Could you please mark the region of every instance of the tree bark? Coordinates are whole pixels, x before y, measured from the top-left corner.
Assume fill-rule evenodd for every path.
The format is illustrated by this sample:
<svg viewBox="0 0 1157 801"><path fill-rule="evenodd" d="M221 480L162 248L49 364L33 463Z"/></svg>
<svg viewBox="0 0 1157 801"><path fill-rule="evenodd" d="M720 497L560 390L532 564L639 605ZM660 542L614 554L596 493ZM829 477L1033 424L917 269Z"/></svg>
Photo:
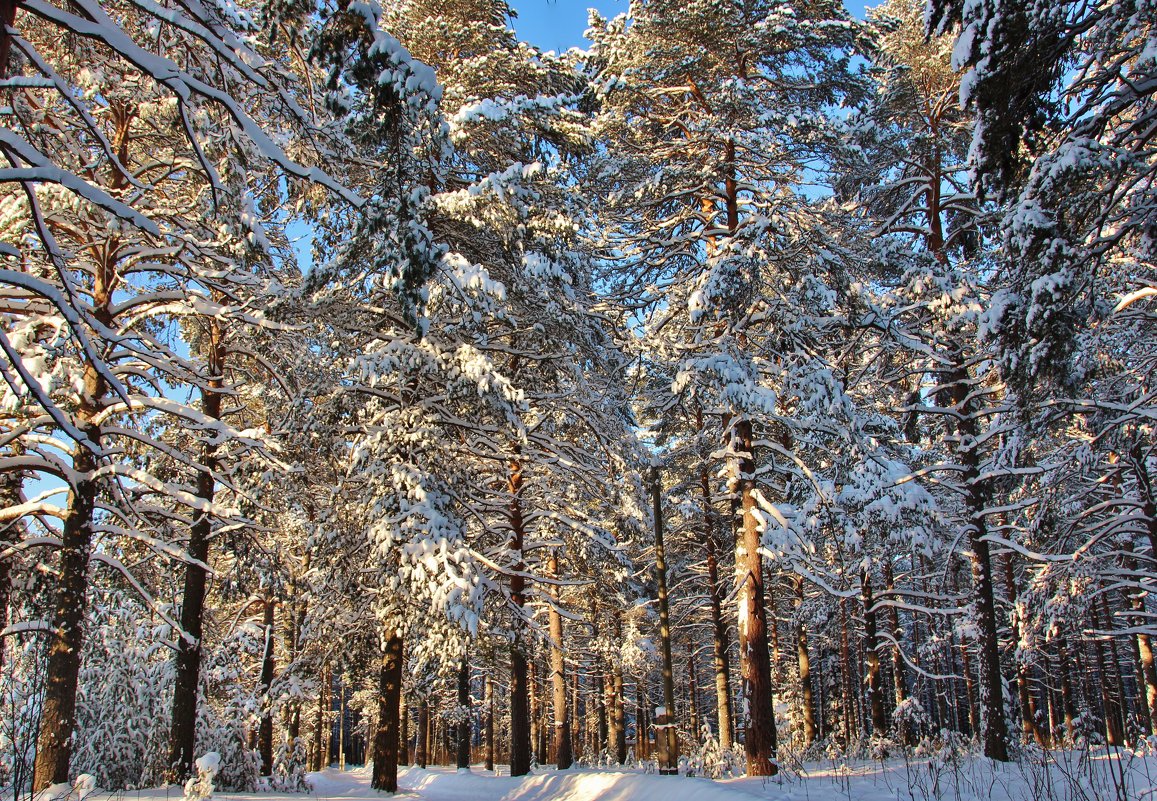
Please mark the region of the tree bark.
<svg viewBox="0 0 1157 801"><path fill-rule="evenodd" d="M689 637L687 644L688 688L688 709L690 721L690 728L694 742L699 742L702 733L700 723L698 705L698 693L694 644Z"/></svg>
<svg viewBox="0 0 1157 801"><path fill-rule="evenodd" d="M1139 670L1143 684L1142 700L1144 708L1144 720L1150 732L1157 732L1157 666L1150 636L1145 629L1148 620L1145 609L1145 591L1138 589L1124 591L1133 614L1132 623L1136 630L1135 643L1140 659ZM1137 561L1133 554L1132 542L1126 542L1123 547L1125 554L1123 561L1125 569L1130 572L1137 572ZM1152 557L1157 558L1156 551Z"/></svg>
<svg viewBox="0 0 1157 801"><path fill-rule="evenodd" d="M621 664L616 660L612 667L613 730L615 746L613 750L615 756L616 764L622 765L626 763L627 750L626 735L623 673Z"/></svg>
<svg viewBox="0 0 1157 801"><path fill-rule="evenodd" d="M950 376L954 404L960 414L957 426L959 437L958 451L964 469L965 505L969 515L966 525L972 557L972 571L978 638L979 703L983 710L984 729L982 733L984 754L988 758L1003 762L1010 761L1008 732L1003 703L1004 688L1000 669L999 648L992 566L985 513L988 499L987 481L981 478L978 446L980 433L972 393L972 382L967 370L960 366Z"/></svg>
<svg viewBox="0 0 1157 801"><path fill-rule="evenodd" d="M719 578L718 556L721 551L715 519L710 477L707 469L701 469L699 477L703 505L702 516L702 535L706 553L707 585L713 640L713 657L719 742L722 749L731 749L734 724L731 703L731 691L729 649L729 636L723 614L724 590ZM704 427L701 407L696 407L697 425L701 431Z"/></svg>
<svg viewBox="0 0 1157 801"><path fill-rule="evenodd" d="M181 783L191 776L193 767L202 646L204 612L208 575L206 570L212 530L211 515L206 511L195 512L189 531L188 554L191 560L185 566L180 625L185 635L177 638L174 691L172 705L169 750L170 782ZM223 330L219 320L209 320L207 358L208 384L201 392L202 413L210 420L219 421L222 416L222 393L227 352ZM196 496L210 506L215 498L215 472L218 466L216 439L210 437L205 439L201 451L202 468L196 475Z"/></svg>
<svg viewBox="0 0 1157 801"><path fill-rule="evenodd" d="M801 691L801 714L803 726L803 745L805 749L815 741L817 734L812 684L810 674L810 661L807 628L802 615L804 596L803 578L798 576L793 579L796 596L797 619L796 626L797 661Z"/></svg>
<svg viewBox="0 0 1157 801"><path fill-rule="evenodd" d="M550 658L552 690L553 732L553 746L557 769L562 770L568 769L573 763L563 636L563 621L558 607L559 601L557 585L551 585L549 591L552 603L549 609ZM558 552L552 548L548 556L547 568L550 578L557 579L559 574Z"/></svg>
<svg viewBox="0 0 1157 801"><path fill-rule="evenodd" d="M424 698L420 701L417 728L417 740L415 748L415 761L418 766L424 769L428 766L429 760L430 726L429 700Z"/></svg>
<svg viewBox="0 0 1157 801"><path fill-rule="evenodd" d="M512 777L529 774L531 763L531 742L528 676L528 667L523 649L522 634L526 586L523 550L525 538L525 526L521 502L524 480L518 447L508 466L508 491L509 495L508 516L510 527L509 547L515 557L510 579L511 601L514 616L513 627L516 633L510 649L510 666L511 676L510 691L511 743L510 765Z"/></svg>
<svg viewBox="0 0 1157 801"><path fill-rule="evenodd" d="M723 605L723 594L720 582L717 555L719 546L713 527L709 538L705 540L707 547L708 592L710 605L713 642L713 657L719 738L722 749L731 749L734 725L731 701L731 692L729 648L729 637L722 611ZM702 480L706 480L705 473Z"/></svg>
<svg viewBox="0 0 1157 801"><path fill-rule="evenodd" d="M1036 720L1036 712L1029 686L1029 676L1028 665L1020 658L1016 658L1017 679L1017 697L1021 720L1021 730L1024 741L1034 741L1043 748L1046 742ZM1018 588L1011 553L1006 553L1003 560L1004 564L1006 591L1013 610L1010 616L1010 636L1014 643L1020 643L1020 617L1016 607Z"/></svg>
<svg viewBox="0 0 1157 801"><path fill-rule="evenodd" d="M495 759L495 739L494 712L495 698L492 677L488 674L485 680L486 718L485 727L486 746L485 767L486 771L494 771Z"/></svg>
<svg viewBox="0 0 1157 801"><path fill-rule="evenodd" d="M900 624L899 613L895 603L888 606L888 622L893 639L892 656L892 671L895 707L899 708L908 697L908 689L906 677L906 669L902 653L903 631ZM894 723L898 735L904 744L912 746L915 742L914 734L907 722ZM891 594L895 590L892 563L885 558L883 569L887 593Z"/></svg>
<svg viewBox="0 0 1157 801"><path fill-rule="evenodd" d="M373 769L371 785L374 789L390 792L397 792L399 731L404 649L404 639L397 630L390 633L383 650L379 681L378 724L373 743Z"/></svg>
<svg viewBox="0 0 1157 801"><path fill-rule="evenodd" d="M400 694L399 707L399 741L397 761L397 765L401 767L410 765L409 752L409 711L404 691Z"/></svg>
<svg viewBox="0 0 1157 801"><path fill-rule="evenodd" d="M470 751L471 727L469 711L470 705L469 679L470 675L469 663L465 655L463 657L457 679L457 700L459 711L462 717L458 724L457 741L456 766L459 771L469 770L470 762Z"/></svg>
<svg viewBox="0 0 1157 801"><path fill-rule="evenodd" d="M261 759L261 771L263 776L271 776L273 769L273 727L272 696L271 689L275 670L274 649L275 642L274 617L276 602L268 598L264 603L264 614L263 625L265 633L265 639L260 680L260 693L262 708L262 715L259 726L258 747Z"/></svg>
<svg viewBox="0 0 1157 801"><path fill-rule="evenodd" d="M651 486L655 543L655 571L659 608L663 690L668 726L662 730L656 729L656 737L666 737L669 759L672 763L665 766L661 765L660 770L669 769L678 764L679 748L672 721L674 717L674 688L668 591L666 577L666 571L661 475L657 466L652 469Z"/></svg>
<svg viewBox="0 0 1157 801"><path fill-rule="evenodd" d="M846 599L841 598L839 603L841 622L840 660L841 672L842 704L842 717L844 733L845 747L850 747L853 740L856 716L856 707L854 698L850 648L850 635L846 605Z"/></svg>
<svg viewBox="0 0 1157 801"><path fill-rule="evenodd" d="M84 639L84 620L87 604L87 577L97 485L93 477L96 466L95 455L83 444L77 444L73 467L77 477L69 493L68 511L64 521L59 556L59 577L52 606L52 625L46 667L44 697L33 774L33 792L38 792L54 784L67 782L76 722L76 705L81 651ZM96 426L88 425L83 428L90 442L99 448L101 431Z"/></svg>
<svg viewBox="0 0 1157 801"><path fill-rule="evenodd" d="M1069 667L1069 657L1066 638L1062 635L1058 640L1058 656L1061 681L1061 690L1064 721L1068 738L1071 742L1076 736L1075 723L1077 715L1076 704L1071 682Z"/></svg>
<svg viewBox="0 0 1157 801"><path fill-rule="evenodd" d="M755 464L753 456L753 438L751 421L741 419L734 423L734 449L737 453L735 481L742 503L742 535L736 550L736 566L738 585L740 664L746 705L745 716L745 750L748 776L771 776L777 773L776 757L777 737L775 722L762 559L759 550L761 544L755 497Z"/></svg>
<svg viewBox="0 0 1157 801"><path fill-rule="evenodd" d="M864 641L866 672L866 681L872 728L872 734L881 737L887 732L887 724L884 710L880 671L880 662L878 652L878 622L870 575L864 570L861 574L861 589L864 619Z"/></svg>

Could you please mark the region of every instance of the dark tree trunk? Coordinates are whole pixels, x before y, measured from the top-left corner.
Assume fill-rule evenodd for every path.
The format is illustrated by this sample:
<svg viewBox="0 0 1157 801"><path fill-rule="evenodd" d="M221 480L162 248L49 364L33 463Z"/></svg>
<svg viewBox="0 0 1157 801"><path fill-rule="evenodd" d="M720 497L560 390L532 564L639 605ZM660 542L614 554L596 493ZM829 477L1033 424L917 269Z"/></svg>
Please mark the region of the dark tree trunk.
<svg viewBox="0 0 1157 801"><path fill-rule="evenodd" d="M1070 677L1069 662L1069 657L1066 638L1062 636L1058 638L1058 657L1061 682L1061 692L1064 721L1068 738L1072 741L1076 736L1075 723L1077 712L1075 698Z"/></svg>
<svg viewBox="0 0 1157 801"><path fill-rule="evenodd" d="M593 751L597 755L607 748L608 738L608 720L604 679L602 668L601 659L597 654L592 657L593 672L591 677L595 707L595 724L593 728L593 734L595 739ZM593 637L597 639L599 631L597 606L592 602Z"/></svg>
<svg viewBox="0 0 1157 801"><path fill-rule="evenodd" d="M984 729L982 733L984 754L988 758L1003 762L1009 761L1008 732L1003 703L1004 688L1000 669L999 648L992 566L985 513L989 494L987 482L980 474L980 459L977 449L980 436L974 405L971 376L962 366L951 374L953 401L961 416L957 424L959 439L958 450L964 471L962 478L966 489L965 504L969 514L966 525L971 553L973 585L977 630L979 704L983 709Z"/></svg>
<svg viewBox="0 0 1157 801"><path fill-rule="evenodd" d="M1157 668L1151 639L1145 628L1149 620L1145 608L1145 594L1144 590L1134 589L1125 592L1132 614L1132 624L1137 632L1135 636L1135 647L1139 656L1139 671L1143 689L1141 695L1145 724L1150 732L1157 732ZM1122 564L1128 572L1136 572L1138 568L1137 561L1132 552L1132 544L1127 542L1124 546L1125 555ZM1157 552L1151 556L1157 560Z"/></svg>
<svg viewBox="0 0 1157 801"><path fill-rule="evenodd" d="M456 765L458 770L469 770L470 758L471 724L469 712L470 706L470 686L469 679L470 675L469 662L464 655L457 677L457 699L459 711L463 719L458 723Z"/></svg>
<svg viewBox="0 0 1157 801"><path fill-rule="evenodd" d="M841 631L840 654L842 701L842 715L844 742L845 746L850 746L854 737L856 707L853 686L850 647L850 634L845 599L841 598L839 603L841 622Z"/></svg>
<svg viewBox="0 0 1157 801"><path fill-rule="evenodd" d="M1020 713L1022 737L1026 743L1031 740L1044 747L1045 741L1036 720L1036 714L1029 686L1029 667L1020 659L1016 659L1017 676L1016 680L1018 705ZM1020 641L1020 618L1015 606L1018 596L1018 588L1011 553L1006 553L1003 560L1005 575L1006 592L1013 610L1010 616L1010 637L1015 644Z"/></svg>
<svg viewBox="0 0 1157 801"><path fill-rule="evenodd" d="M20 504L22 499L23 475L19 470L0 474L0 509L14 507ZM0 555L0 632L9 625L9 607L11 596L11 557ZM0 524L0 553L21 540L19 520ZM5 662L5 637L0 637L0 674ZM0 73L4 62L0 60Z"/></svg>
<svg viewBox="0 0 1157 801"><path fill-rule="evenodd" d="M261 758L263 776L271 776L273 769L273 727L272 696L271 689L275 671L274 648L275 641L274 618L276 602L271 599L264 602L264 618L265 640L260 681L262 704L262 716L259 726L258 746Z"/></svg>
<svg viewBox="0 0 1157 801"><path fill-rule="evenodd" d="M486 716L485 725L486 750L485 757L485 769L493 772L495 763L495 716L494 712L495 698L492 679L488 673L485 682Z"/></svg>
<svg viewBox="0 0 1157 801"><path fill-rule="evenodd" d="M96 462L93 453L82 444L77 444L73 467L77 478L69 493L68 511L64 521L59 552L59 576L52 605L51 632L48 649L42 711L33 774L33 792L38 792L54 784L67 782L76 722L76 702L87 597L87 577L97 485L93 478ZM100 447L100 429L90 425L83 429L94 446Z"/></svg>
<svg viewBox="0 0 1157 801"><path fill-rule="evenodd" d="M509 497L508 516L510 527L510 538L509 547L514 556L510 584L516 637L511 646L510 657L511 682L510 687L511 744L510 765L512 777L529 774L531 763L531 727L529 703L528 670L521 633L523 625L522 617L524 613L526 582L524 575L523 549L525 538L525 526L521 503L523 476L518 448L509 463L508 488Z"/></svg>
<svg viewBox="0 0 1157 801"><path fill-rule="evenodd" d="M528 671L526 659L515 644L511 646L511 692L510 704L511 726L510 766L512 776L521 776L529 773L531 762L531 747L528 688L527 683Z"/></svg>
<svg viewBox="0 0 1157 801"><path fill-rule="evenodd" d="M419 705L419 713L417 727L417 740L415 748L415 761L419 767L424 768L428 767L429 759L430 727L429 703L428 699L423 698Z"/></svg>
<svg viewBox="0 0 1157 801"><path fill-rule="evenodd" d="M900 623L898 609L894 603L888 606L888 623L894 643L892 649L892 673L895 705L898 709L908 697L908 690L905 665L902 653L903 633ZM915 740L914 735L907 722L895 724L898 735L905 744L913 745ZM888 594L894 593L894 578L891 562L886 559L884 563L884 578Z"/></svg>
<svg viewBox="0 0 1157 801"><path fill-rule="evenodd" d="M394 631L389 636L383 652L379 680L379 695L378 724L373 743L373 771L371 784L374 789L392 792L397 791L400 709L404 653L404 640L400 633Z"/></svg>
<svg viewBox="0 0 1157 801"><path fill-rule="evenodd" d="M207 566L212 528L211 515L206 511L196 512L189 531L188 554L191 560L185 566L180 625L185 635L177 639L174 692L172 706L169 748L170 780L175 783L181 783L191 776L193 768L205 601L207 588ZM223 376L227 354L222 327L217 320L209 320L207 363L210 378L208 384L201 392L201 408L206 418L219 422L222 416L222 402ZM202 469L196 476L196 496L208 505L212 505L215 495L215 478L213 473L217 468L217 446L212 438L205 440L201 453Z"/></svg>
<svg viewBox="0 0 1157 801"><path fill-rule="evenodd" d="M614 752L616 763L621 765L626 763L627 750L626 735L625 707L623 694L624 688L622 666L617 660L612 669L613 726L615 747Z"/></svg>
<svg viewBox="0 0 1157 801"><path fill-rule="evenodd" d="M664 533L665 524L662 506L662 487L660 470L655 466L651 477L652 483L651 487L655 544L655 566L659 611L663 690L667 725L662 728L656 728L656 738L665 737L669 765L660 765L660 771L668 771L677 766L679 753L678 743L673 724L674 714L674 686L668 589L667 584Z"/></svg>
<svg viewBox="0 0 1157 801"><path fill-rule="evenodd" d="M1128 697L1125 686L1124 675L1121 669L1121 660L1117 636L1110 636L1107 641L1110 654L1110 671L1115 692L1113 699L1116 726L1122 743L1129 733L1127 724L1129 711ZM1107 595L1103 594L1101 598L1101 610L1106 631L1114 631L1113 616L1109 606Z"/></svg>

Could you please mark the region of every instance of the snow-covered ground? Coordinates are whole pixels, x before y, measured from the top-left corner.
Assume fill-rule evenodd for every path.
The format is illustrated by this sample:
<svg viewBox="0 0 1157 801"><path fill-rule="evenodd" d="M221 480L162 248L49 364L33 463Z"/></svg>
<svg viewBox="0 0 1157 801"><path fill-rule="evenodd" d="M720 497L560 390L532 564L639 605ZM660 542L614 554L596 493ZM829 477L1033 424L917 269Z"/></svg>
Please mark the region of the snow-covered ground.
<svg viewBox="0 0 1157 801"><path fill-rule="evenodd" d="M785 801L989 801L1157 801L1157 756L1108 760L1103 752L1054 752L1047 770L1039 758L1001 766L979 758L899 760L852 763L841 762L809 763L790 775L772 780L741 778L721 780L661 776L641 770L575 769L561 772L541 768L531 776L514 778L474 768L470 773L459 773L450 768L401 768L397 798L427 801L749 801L753 798ZM220 801L335 801L384 797L369 787L369 770L358 768L342 772L335 769L310 775L311 797L281 793L215 794ZM177 787L115 794L124 801L179 801L182 796ZM91 798L101 801L99 792Z"/></svg>

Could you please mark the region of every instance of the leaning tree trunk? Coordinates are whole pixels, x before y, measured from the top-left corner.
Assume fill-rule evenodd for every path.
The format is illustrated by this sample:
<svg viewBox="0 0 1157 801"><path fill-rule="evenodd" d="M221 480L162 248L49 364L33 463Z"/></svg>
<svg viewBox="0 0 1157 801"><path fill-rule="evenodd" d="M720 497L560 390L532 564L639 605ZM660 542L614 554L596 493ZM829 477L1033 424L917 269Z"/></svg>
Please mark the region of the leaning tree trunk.
<svg viewBox="0 0 1157 801"><path fill-rule="evenodd" d="M208 507L212 505L215 493L215 478L213 474L217 467L217 447L215 438L206 433L201 455L202 466L196 477L196 497L205 503L206 509L194 512L194 518L189 530L188 556L185 571L180 623L183 635L178 637L176 645L174 692L171 710L169 753L170 782L181 783L191 775L193 766L202 644L204 610L207 586L207 566L212 525ZM202 412L208 420L219 421L222 415L222 395L226 350L222 328L219 321L210 319L207 366L210 378L201 395Z"/></svg>
<svg viewBox="0 0 1157 801"><path fill-rule="evenodd" d="M571 734L563 641L563 622L559 607L558 589L556 585L551 585L549 592L552 602L549 608L550 659L552 690L553 732L553 749L555 753L557 769L564 770L570 768L573 762L571 739ZM555 549L550 550L547 567L549 576L553 579L557 579L559 575L558 555Z"/></svg>
<svg viewBox="0 0 1157 801"><path fill-rule="evenodd" d="M374 789L394 792L398 790L397 777L398 771L397 758L399 746L399 717L402 688L402 678L404 650L404 639L395 629L390 635L384 647L379 678L379 695L378 724L373 743L373 771L371 784Z"/></svg>
<svg viewBox="0 0 1157 801"><path fill-rule="evenodd" d="M76 722L76 704L86 605L87 577L97 485L93 476L96 466L95 456L83 443L77 443L73 469L76 477L69 493L68 511L64 520L59 555L59 576L52 605L51 629L44 685L44 697L33 774L33 793L55 784L67 782ZM88 424L82 429L94 447L100 447L100 429Z"/></svg>
<svg viewBox="0 0 1157 801"><path fill-rule="evenodd" d="M520 451L516 446L514 457L509 461L508 488L509 497L508 516L511 531L509 547L515 556L510 579L511 601L515 618L513 624L516 635L510 651L510 667L511 675L510 690L511 742L510 767L512 777L529 774L531 763L531 749L528 670L521 634L523 626L521 617L524 613L526 585L523 552L525 537L525 526L521 503L523 479Z"/></svg>

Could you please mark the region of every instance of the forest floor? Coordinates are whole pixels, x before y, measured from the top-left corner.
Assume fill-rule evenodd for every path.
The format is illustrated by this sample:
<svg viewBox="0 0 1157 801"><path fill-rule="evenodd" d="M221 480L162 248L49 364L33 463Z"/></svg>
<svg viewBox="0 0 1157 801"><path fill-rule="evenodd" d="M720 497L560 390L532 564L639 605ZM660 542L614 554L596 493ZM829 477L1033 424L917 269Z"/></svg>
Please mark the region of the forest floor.
<svg viewBox="0 0 1157 801"><path fill-rule="evenodd" d="M770 780L754 778L711 779L661 776L643 770L582 768L560 771L542 767L529 776L516 778L475 768L466 774L450 768L400 768L398 798L428 801L750 801L757 798L772 801L1043 801L1157 801L1157 755L1138 757L1127 753L1112 760L1102 751L1058 751L1002 766L977 757L849 762L841 760L805 764L789 775ZM311 796L277 793L215 794L218 801L337 801L383 797L369 787L369 769L360 767L344 771L333 769L310 775ZM169 789L123 793L122 801L179 801L181 796L176 786Z"/></svg>

